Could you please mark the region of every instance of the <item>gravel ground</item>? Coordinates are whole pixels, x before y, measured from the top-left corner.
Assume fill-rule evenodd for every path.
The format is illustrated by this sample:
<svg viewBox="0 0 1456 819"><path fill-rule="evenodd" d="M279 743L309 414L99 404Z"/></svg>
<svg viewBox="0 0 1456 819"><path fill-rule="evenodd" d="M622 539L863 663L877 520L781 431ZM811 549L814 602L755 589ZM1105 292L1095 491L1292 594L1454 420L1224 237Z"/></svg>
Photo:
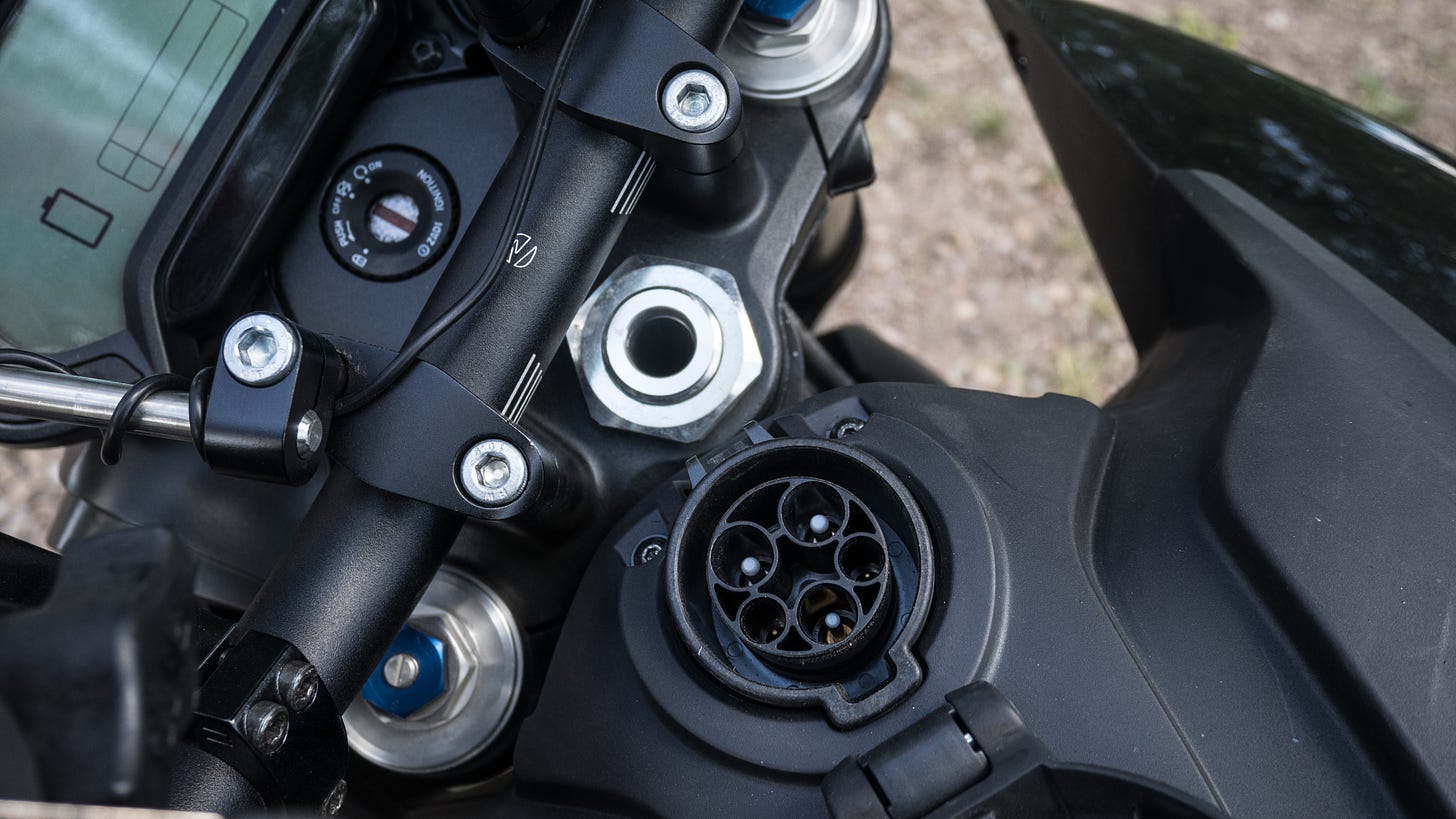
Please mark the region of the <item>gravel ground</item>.
<svg viewBox="0 0 1456 819"><path fill-rule="evenodd" d="M1135 362L1125 331L1051 155L984 5L968 0L899 0L894 6L897 46L886 91L869 125L880 177L864 195L869 244L861 271L825 314L822 327L858 322L874 327L890 341L917 353L954 385L1025 395L1059 392L1102 400L1130 376ZM1450 151L1456 145L1456 9L1453 0L1217 0L1195 4L1182 0L1102 0L1107 5L1145 17L1246 54L1405 126Z"/></svg>
<svg viewBox="0 0 1456 819"><path fill-rule="evenodd" d="M861 271L821 319L820 329L861 322L921 357L952 384L1021 395L1061 392L1101 401L1129 376L1135 362L1120 319L1045 143L984 7L978 0L892 0L897 46L889 83L870 126L880 181L863 195L869 236ZM1456 149L1456 2L1445 0L1101 0L1105 3L1241 52L1400 124L1450 152ZM0 530L34 541L42 539L59 499L54 452L0 452Z"/></svg>

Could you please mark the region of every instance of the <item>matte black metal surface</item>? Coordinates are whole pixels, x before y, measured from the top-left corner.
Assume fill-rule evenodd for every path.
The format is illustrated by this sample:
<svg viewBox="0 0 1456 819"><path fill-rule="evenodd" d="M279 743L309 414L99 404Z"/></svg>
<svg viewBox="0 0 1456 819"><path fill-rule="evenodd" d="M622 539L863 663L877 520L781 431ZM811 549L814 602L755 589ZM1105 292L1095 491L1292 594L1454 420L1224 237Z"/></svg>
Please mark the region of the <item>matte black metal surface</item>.
<svg viewBox="0 0 1456 819"><path fill-rule="evenodd" d="M151 805L159 802L165 790L171 751L186 726L189 699L197 681L190 635L192 564L185 550L160 529L136 529L78 540L67 553L52 591L43 605L0 618L0 698L23 735L38 772L42 795L48 800L86 804ZM27 760L3 758L0 764L28 768Z"/></svg>
<svg viewBox="0 0 1456 819"><path fill-rule="evenodd" d="M459 201L458 225L471 221L518 134L509 98L498 76L450 79L382 91L366 105L334 158L323 163L328 170L341 168L348 158L390 145L407 145L435 159L454 182ZM312 216L326 207L329 191L323 178L304 211L311 217L302 219L281 248L272 282L287 314L301 325L323 334L347 337L398 350L455 250L455 237L429 267L411 278L397 281L374 281L357 276L336 262L322 239ZM449 117L440 122L440 112L449 112Z"/></svg>
<svg viewBox="0 0 1456 819"><path fill-rule="evenodd" d="M290 547L249 608L240 625L289 640L318 668L324 684L338 703L351 702L420 597L457 534L461 520L457 514L385 493L364 484L342 468L334 468Z"/></svg>

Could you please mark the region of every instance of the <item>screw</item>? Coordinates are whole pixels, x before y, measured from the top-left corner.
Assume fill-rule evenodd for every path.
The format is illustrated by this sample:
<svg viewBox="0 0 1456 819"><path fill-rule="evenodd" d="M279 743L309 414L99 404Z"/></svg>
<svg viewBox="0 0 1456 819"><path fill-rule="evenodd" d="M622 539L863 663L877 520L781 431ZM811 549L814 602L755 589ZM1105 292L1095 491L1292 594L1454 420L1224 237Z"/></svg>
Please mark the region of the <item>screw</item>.
<svg viewBox="0 0 1456 819"><path fill-rule="evenodd" d="M343 780L339 780L324 801L322 808L322 814L330 816L337 815L340 811L344 802L347 792L347 783Z"/></svg>
<svg viewBox="0 0 1456 819"><path fill-rule="evenodd" d="M283 706L271 701L262 700L253 704L246 713L244 720L245 733L249 741L258 752L266 756L271 755L281 749L287 738L289 727L289 719L288 712Z"/></svg>
<svg viewBox="0 0 1456 819"><path fill-rule="evenodd" d="M237 344L240 358L244 366L257 369L266 366L277 353L278 347L277 341L271 332L265 328L259 327L249 327L244 331Z"/></svg>
<svg viewBox="0 0 1456 819"><path fill-rule="evenodd" d="M249 386L264 387L280 381L293 367L299 356L299 340L295 330L281 318L267 313L254 313L239 319L229 329L223 341L223 358L228 372L239 381Z"/></svg>
<svg viewBox="0 0 1456 819"><path fill-rule="evenodd" d="M497 490L505 486L510 479L511 473L509 462L503 458L491 455L475 467L478 478L488 488Z"/></svg>
<svg viewBox="0 0 1456 819"><path fill-rule="evenodd" d="M633 565L640 565L651 562L660 556L664 550L664 541L660 538L654 537L647 539L640 543L634 553L633 560Z"/></svg>
<svg viewBox="0 0 1456 819"><path fill-rule="evenodd" d="M278 670L277 683L279 694L289 708L296 712L304 711L315 702L320 686L320 678L316 668L306 661L294 660L286 663Z"/></svg>
<svg viewBox="0 0 1456 819"><path fill-rule="evenodd" d="M415 41L410 49L409 56L411 67L418 72L430 72L441 66L446 56L436 37L428 36Z"/></svg>
<svg viewBox="0 0 1456 819"><path fill-rule="evenodd" d="M295 432L295 441L298 454L303 460L308 460L321 449L323 441L323 423L321 418L314 410L310 409L305 412L297 425Z"/></svg>
<svg viewBox="0 0 1456 819"><path fill-rule="evenodd" d="M466 452L459 465L459 482L466 495L475 502L490 507L504 506L517 499L524 492L528 482L529 470L524 455L515 445L502 439L486 439L477 443Z"/></svg>
<svg viewBox="0 0 1456 819"><path fill-rule="evenodd" d="M862 430L865 425L863 420L856 418L850 418L841 421L835 425L831 433L831 437L837 440L848 437Z"/></svg>
<svg viewBox="0 0 1456 819"><path fill-rule="evenodd" d="M405 625L385 653L385 658L370 675L361 692L363 699L379 711L399 719L407 719L446 692L450 683L447 662L447 646L445 640L431 635L412 625ZM441 630L448 634L449 628L442 625Z"/></svg>
<svg viewBox="0 0 1456 819"><path fill-rule="evenodd" d="M411 654L400 653L387 658L383 670L384 679L393 688L402 689L412 687L418 679L420 671L419 661Z"/></svg>
<svg viewBox="0 0 1456 819"><path fill-rule="evenodd" d="M697 68L679 73L669 80L662 94L661 107L666 118L678 129L695 133L709 131L718 126L725 118L728 112L728 92L722 81L709 72Z"/></svg>

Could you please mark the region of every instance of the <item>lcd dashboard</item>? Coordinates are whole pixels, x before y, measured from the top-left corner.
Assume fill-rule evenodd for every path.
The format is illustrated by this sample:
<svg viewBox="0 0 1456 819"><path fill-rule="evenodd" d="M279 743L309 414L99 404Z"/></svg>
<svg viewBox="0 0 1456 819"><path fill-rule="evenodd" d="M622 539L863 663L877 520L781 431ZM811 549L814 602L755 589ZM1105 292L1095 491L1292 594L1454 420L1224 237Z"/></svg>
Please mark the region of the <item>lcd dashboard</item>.
<svg viewBox="0 0 1456 819"><path fill-rule="evenodd" d="M21 0L0 24L0 248L0 342L44 352L58 352L84 346L126 329L121 281L130 251L186 152L259 29L275 0L152 0L121 3L110 0Z"/></svg>

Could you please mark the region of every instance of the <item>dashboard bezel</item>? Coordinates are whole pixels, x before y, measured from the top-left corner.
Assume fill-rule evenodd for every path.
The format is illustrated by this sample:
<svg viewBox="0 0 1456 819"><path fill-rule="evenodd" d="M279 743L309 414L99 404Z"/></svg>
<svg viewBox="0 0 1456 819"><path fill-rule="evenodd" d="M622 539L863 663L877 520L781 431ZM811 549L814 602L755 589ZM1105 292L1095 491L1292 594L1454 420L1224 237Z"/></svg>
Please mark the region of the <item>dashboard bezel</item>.
<svg viewBox="0 0 1456 819"><path fill-rule="evenodd" d="M201 365L217 321L242 303L263 280L268 260L298 207L297 182L318 170L316 161L329 153L368 90L393 39L397 12L393 0L315 0L301 3L279 2L262 19L259 30L199 131L132 248L121 279L125 329L110 336L51 356L87 375L129 381L154 372L191 372ZM75 438L73 429L64 425L0 419L0 444L52 445ZM189 275L205 276L202 300L179 310L172 296ZM214 263L206 257L220 237L231 243L226 258ZM1 28L24 0L0 0Z"/></svg>

